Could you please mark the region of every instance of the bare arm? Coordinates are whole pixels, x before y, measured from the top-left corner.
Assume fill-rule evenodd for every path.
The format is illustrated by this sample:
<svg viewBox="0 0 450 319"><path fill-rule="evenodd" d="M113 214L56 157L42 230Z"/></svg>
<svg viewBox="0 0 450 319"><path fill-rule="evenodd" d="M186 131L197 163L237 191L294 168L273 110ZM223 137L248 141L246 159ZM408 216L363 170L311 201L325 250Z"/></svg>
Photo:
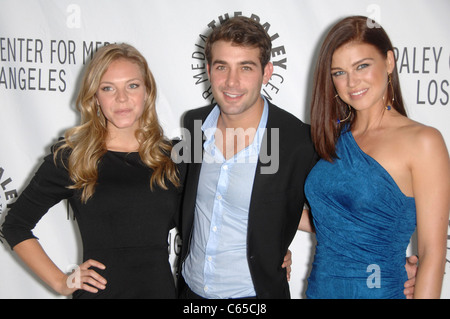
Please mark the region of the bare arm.
<svg viewBox="0 0 450 319"><path fill-rule="evenodd" d="M305 207L303 210L301 219L300 220L298 227L298 231L299 230L307 232L314 233L315 231L313 223L313 220L311 215L310 210Z"/></svg>
<svg viewBox="0 0 450 319"><path fill-rule="evenodd" d="M80 284L77 286L68 287L67 280L69 276L62 272L52 261L47 255L39 243L36 239L29 239L17 244L14 248L14 250L17 254L27 265L38 276L49 286L61 295L69 295L80 288L94 293L101 289L105 289L106 280L89 267L93 266L102 269L106 267L100 263L93 260L87 261L80 266L79 279Z"/></svg>
<svg viewBox="0 0 450 319"><path fill-rule="evenodd" d="M412 172L414 196L416 203L417 221L418 249L420 264L418 268L415 284L414 298L440 298L445 265L447 234L450 205L450 163L447 149L440 133L434 129L428 128L420 134L417 151L412 162Z"/></svg>
<svg viewBox="0 0 450 319"><path fill-rule="evenodd" d="M298 230L300 230L308 232L314 232L314 228L312 224L312 217L310 217L310 212L305 205L303 210L301 219L298 226ZM285 257L284 256L284 261L282 265L282 268L286 268L288 281L290 280L291 267L292 263L292 254L290 250L288 250L288 251Z"/></svg>

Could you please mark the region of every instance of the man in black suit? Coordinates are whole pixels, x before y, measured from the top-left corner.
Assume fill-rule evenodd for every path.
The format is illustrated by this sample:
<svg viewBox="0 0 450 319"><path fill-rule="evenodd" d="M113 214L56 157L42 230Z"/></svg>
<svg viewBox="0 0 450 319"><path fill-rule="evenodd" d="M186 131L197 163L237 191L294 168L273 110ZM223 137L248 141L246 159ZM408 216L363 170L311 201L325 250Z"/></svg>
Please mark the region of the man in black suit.
<svg viewBox="0 0 450 319"><path fill-rule="evenodd" d="M261 25L245 16L230 19L214 29L208 39L205 51L208 62L208 69L213 95L218 104L190 111L185 114L183 123L187 133L184 141L187 146L183 153L184 159L190 161L187 172L183 205L181 231L183 243L180 259L182 280L180 284L181 298L290 298L290 293L286 273L282 263L297 230L305 201L303 187L307 175L317 159L310 137L310 127L292 115L269 102L261 94L261 87L269 81L274 68L270 62L271 40Z"/></svg>

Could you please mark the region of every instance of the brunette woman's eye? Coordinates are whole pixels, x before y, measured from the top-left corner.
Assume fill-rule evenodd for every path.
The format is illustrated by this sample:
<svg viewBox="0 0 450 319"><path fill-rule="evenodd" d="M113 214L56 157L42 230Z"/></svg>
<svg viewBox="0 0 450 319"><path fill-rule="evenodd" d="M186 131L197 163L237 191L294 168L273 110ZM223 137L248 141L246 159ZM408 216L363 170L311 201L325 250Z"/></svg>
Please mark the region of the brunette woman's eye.
<svg viewBox="0 0 450 319"><path fill-rule="evenodd" d="M358 66L357 69L359 70L367 68L369 65L370 64L362 64Z"/></svg>

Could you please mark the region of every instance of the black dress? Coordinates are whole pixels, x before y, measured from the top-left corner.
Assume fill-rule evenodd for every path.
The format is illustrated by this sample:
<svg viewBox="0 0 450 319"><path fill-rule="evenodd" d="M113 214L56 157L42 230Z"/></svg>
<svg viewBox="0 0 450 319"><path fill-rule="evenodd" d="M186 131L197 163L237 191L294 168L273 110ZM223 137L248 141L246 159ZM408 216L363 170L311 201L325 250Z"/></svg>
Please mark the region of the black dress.
<svg viewBox="0 0 450 319"><path fill-rule="evenodd" d="M142 163L138 153L127 153L108 151L103 157L99 166L98 183L93 196L84 205L80 200L81 191L66 188L71 184L66 168L58 162L55 166L52 154L47 156L28 186L13 205L4 222L3 231L5 238L12 247L26 239L36 238L31 231L42 216L54 205L64 199L68 199L78 224L83 244L83 261L94 259L106 265L106 270L94 269L107 280L106 289L94 294L81 290L75 291L73 298L176 298L176 290L169 260L168 243L168 232L177 225L179 204L182 190L167 182L168 190L164 190L156 186L150 191L150 176L152 171Z"/></svg>

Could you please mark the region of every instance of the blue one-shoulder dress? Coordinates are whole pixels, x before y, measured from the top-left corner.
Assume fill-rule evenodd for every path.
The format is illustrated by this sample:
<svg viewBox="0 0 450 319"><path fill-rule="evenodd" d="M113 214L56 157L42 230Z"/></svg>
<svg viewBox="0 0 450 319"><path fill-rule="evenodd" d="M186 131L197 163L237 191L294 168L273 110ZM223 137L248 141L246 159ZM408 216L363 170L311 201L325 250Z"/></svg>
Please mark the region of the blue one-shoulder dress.
<svg viewBox="0 0 450 319"><path fill-rule="evenodd" d="M404 266L406 253L410 238L416 227L416 211L414 198L404 195L387 171L376 161L360 149L350 130L345 130L341 135L336 146L338 158L332 163L322 160L317 163L308 176L305 186L305 192L310 205L315 227L317 243L313 265L308 281L307 298L338 298L342 299L359 298L363 299L378 298L404 298L403 289L407 276Z"/></svg>

